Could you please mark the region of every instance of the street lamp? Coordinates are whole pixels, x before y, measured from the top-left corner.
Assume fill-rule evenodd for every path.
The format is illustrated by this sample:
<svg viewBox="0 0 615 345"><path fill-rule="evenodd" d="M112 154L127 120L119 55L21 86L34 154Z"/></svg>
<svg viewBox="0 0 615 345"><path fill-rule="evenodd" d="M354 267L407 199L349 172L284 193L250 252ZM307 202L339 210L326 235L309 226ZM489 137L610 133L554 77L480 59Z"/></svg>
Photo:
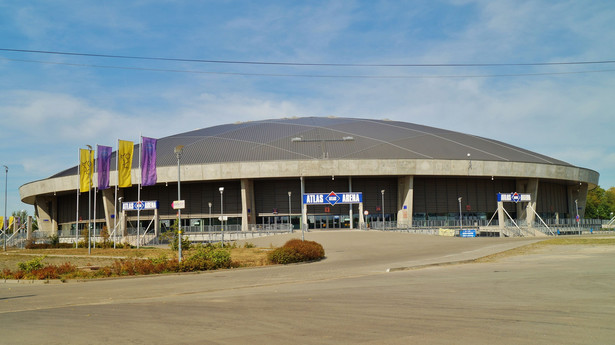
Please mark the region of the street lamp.
<svg viewBox="0 0 615 345"><path fill-rule="evenodd" d="M7 192L8 172L8 166L4 165L3 165L5 169L5 195L4 212L3 225L2 223L3 233L3 250L6 251L6 234L7 230L5 225L7 222Z"/></svg>
<svg viewBox="0 0 615 345"><path fill-rule="evenodd" d="M462 227L462 209L461 207L462 197L458 197L459 207L460 226L460 232L463 228Z"/></svg>
<svg viewBox="0 0 615 345"><path fill-rule="evenodd" d="M183 151L184 145L179 145L175 147L174 152L177 158L178 176L177 180L178 188L178 201L181 200L180 185L180 159ZM182 258L182 238L181 215L181 209L178 209L178 261L181 262Z"/></svg>
<svg viewBox="0 0 615 345"><path fill-rule="evenodd" d="M384 206L384 199L385 189L381 190L382 200L382 223L383 221L382 227L383 232L385 229L385 220L384 211L385 213Z"/></svg>
<svg viewBox="0 0 615 345"><path fill-rule="evenodd" d="M577 226L579 234L581 234L580 229L580 219L578 211L578 201L579 200L575 199L576 213L576 218Z"/></svg>
<svg viewBox="0 0 615 345"><path fill-rule="evenodd" d="M291 220L291 198L292 192L290 191L288 191L289 210L288 214L288 218L289 228L292 234L293 230Z"/></svg>
<svg viewBox="0 0 615 345"><path fill-rule="evenodd" d="M117 209L116 208L115 213L114 232L114 249L116 248L117 236L117 230L118 232L117 225L117 221L118 217L117 213ZM122 215L123 213L123 205L122 203L123 197L119 197L118 200L118 201L120 205L120 209L122 209ZM123 227L123 223L120 223L121 227L122 229ZM123 218L120 220L123 221Z"/></svg>
<svg viewBox="0 0 615 345"><path fill-rule="evenodd" d="M223 230L224 224L224 218L223 213L224 215L223 208L223 197L224 187L219 187L219 191L221 196L221 215L220 219L221 223L221 239L222 247L224 247L224 234Z"/></svg>
<svg viewBox="0 0 615 345"><path fill-rule="evenodd" d="M212 221L211 217L212 209L212 202L208 202L209 210L209 227L208 231L211 232L211 225ZM211 241L211 238L210 239Z"/></svg>

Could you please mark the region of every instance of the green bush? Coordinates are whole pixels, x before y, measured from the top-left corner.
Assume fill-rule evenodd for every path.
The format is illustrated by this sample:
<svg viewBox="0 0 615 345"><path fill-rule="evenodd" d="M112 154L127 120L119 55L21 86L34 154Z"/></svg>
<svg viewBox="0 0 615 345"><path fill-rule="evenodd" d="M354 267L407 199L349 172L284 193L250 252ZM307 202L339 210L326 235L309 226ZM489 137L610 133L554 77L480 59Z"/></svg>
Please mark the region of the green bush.
<svg viewBox="0 0 615 345"><path fill-rule="evenodd" d="M58 248L60 244L60 240L58 235L56 234L52 234L54 235L49 236L49 242L52 247L57 248Z"/></svg>
<svg viewBox="0 0 615 345"><path fill-rule="evenodd" d="M325 257L325 252L323 247L319 243L312 241L302 241L298 239L288 240L282 247L276 249L269 253L269 260L275 264L286 264L300 262L319 260Z"/></svg>
<svg viewBox="0 0 615 345"><path fill-rule="evenodd" d="M189 271L210 270L224 268L231 268L232 263L229 249L208 245L195 245L191 254L182 261L180 266L182 271Z"/></svg>
<svg viewBox="0 0 615 345"><path fill-rule="evenodd" d="M42 257L36 257L26 262L22 262L18 263L18 269L26 273L29 273L35 270L41 269L45 266L44 265L42 261L44 260L45 256L40 256Z"/></svg>

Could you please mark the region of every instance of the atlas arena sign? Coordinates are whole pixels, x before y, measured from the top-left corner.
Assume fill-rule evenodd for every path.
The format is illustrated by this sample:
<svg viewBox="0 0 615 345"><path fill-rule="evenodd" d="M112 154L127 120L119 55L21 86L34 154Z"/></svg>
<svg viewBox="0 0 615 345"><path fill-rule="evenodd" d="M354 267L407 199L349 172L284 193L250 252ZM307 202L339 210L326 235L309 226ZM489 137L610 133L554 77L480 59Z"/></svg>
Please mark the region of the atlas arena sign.
<svg viewBox="0 0 615 345"><path fill-rule="evenodd" d="M307 193L303 194L303 204L308 205L317 205L328 204L332 206L339 204L355 204L362 203L362 192L355 192L337 193L333 192L327 193Z"/></svg>
<svg viewBox="0 0 615 345"><path fill-rule="evenodd" d="M497 197L497 201L500 202L516 202L514 203L523 202L530 202L531 200L531 194L513 192L515 193L498 193Z"/></svg>
<svg viewBox="0 0 615 345"><path fill-rule="evenodd" d="M147 210L151 210L158 209L158 201L137 201L135 202L126 202L122 203L122 210L127 211Z"/></svg>

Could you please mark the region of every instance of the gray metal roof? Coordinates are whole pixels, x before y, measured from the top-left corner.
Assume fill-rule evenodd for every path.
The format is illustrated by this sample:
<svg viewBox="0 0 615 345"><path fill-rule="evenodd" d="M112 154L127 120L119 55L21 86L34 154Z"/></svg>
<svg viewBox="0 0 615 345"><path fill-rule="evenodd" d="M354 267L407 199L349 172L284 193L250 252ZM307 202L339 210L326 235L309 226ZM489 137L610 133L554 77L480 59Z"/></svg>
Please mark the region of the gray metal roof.
<svg viewBox="0 0 615 345"><path fill-rule="evenodd" d="M181 160L182 165L217 163L283 160L335 159L421 159L466 160L468 152L473 160L522 162L571 166L567 163L550 157L494 140L446 130L398 121L326 117L305 117L267 120L221 125L182 133L159 139L157 146L157 165L160 167L177 165L177 160L173 149L178 145L185 145ZM73 167L51 177L75 175L78 171ZM135 155L133 161L133 168L138 168L138 145L135 145ZM115 152L112 158L112 170L115 170Z"/></svg>

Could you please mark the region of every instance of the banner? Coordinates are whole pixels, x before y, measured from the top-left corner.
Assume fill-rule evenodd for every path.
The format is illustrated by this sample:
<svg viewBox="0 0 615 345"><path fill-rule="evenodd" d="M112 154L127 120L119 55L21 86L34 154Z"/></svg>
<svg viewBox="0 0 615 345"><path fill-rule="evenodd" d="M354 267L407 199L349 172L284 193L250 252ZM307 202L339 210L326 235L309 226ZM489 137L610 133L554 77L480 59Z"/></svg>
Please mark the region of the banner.
<svg viewBox="0 0 615 345"><path fill-rule="evenodd" d="M80 177L80 192L85 192L89 191L92 185L92 181L91 177L93 164L94 154L92 150L84 149L80 149L80 165L79 169Z"/></svg>
<svg viewBox="0 0 615 345"><path fill-rule="evenodd" d="M156 164L156 153L157 139L150 138L146 137L142 137L142 146L141 151L142 155L141 178L142 176L141 184L144 186L148 186L155 185L157 181Z"/></svg>
<svg viewBox="0 0 615 345"><path fill-rule="evenodd" d="M2 225L0 227L3 231L6 227L6 222L5 224L4 217L2 216L0 216L0 222Z"/></svg>
<svg viewBox="0 0 615 345"><path fill-rule="evenodd" d="M118 187L132 187L131 176L131 172L133 156L134 146L133 142L129 141L119 140L118 173Z"/></svg>
<svg viewBox="0 0 615 345"><path fill-rule="evenodd" d="M97 161L98 185L98 189L102 190L110 188L109 187L110 165L112 149L111 147L98 145L97 148Z"/></svg>

